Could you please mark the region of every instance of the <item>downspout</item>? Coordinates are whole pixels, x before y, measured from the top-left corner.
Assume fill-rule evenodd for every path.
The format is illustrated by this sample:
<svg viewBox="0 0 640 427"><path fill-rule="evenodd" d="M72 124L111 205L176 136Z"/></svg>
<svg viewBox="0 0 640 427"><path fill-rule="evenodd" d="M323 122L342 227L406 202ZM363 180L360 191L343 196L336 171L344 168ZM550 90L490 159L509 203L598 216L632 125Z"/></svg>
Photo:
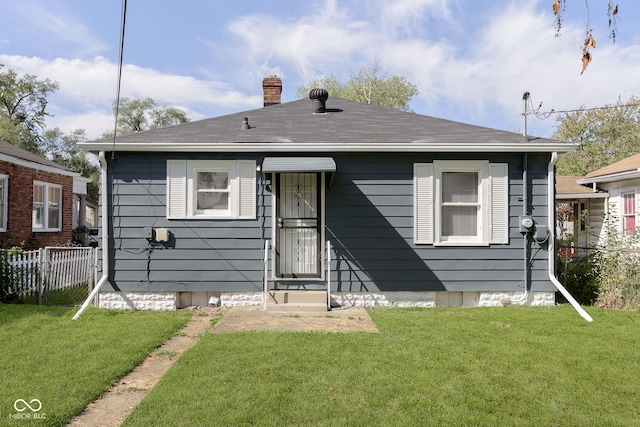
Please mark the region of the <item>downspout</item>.
<svg viewBox="0 0 640 427"><path fill-rule="evenodd" d="M102 247L102 276L99 280L94 288L72 319L77 320L88 307L102 287L108 280L109 276L108 229L108 198L107 175L107 163L104 151L99 151L99 158L101 169L100 181L102 214L101 221Z"/></svg>
<svg viewBox="0 0 640 427"><path fill-rule="evenodd" d="M530 275L529 272L530 268L529 255L529 241L530 231L523 233L523 281L524 291L522 296L516 300L515 298L511 301L517 303L522 302L526 302L528 298L528 291L530 287L529 279ZM528 203L528 153L523 153L523 162L522 169L523 167L522 178L523 185L522 208L522 218L529 216Z"/></svg>
<svg viewBox="0 0 640 427"><path fill-rule="evenodd" d="M548 221L549 225L548 252L548 274L550 280L554 285L570 303L579 314L588 322L593 322L592 318L579 304L566 289L557 279L555 275L556 252L555 247L555 185L555 165L557 161L557 152L553 152L548 167Z"/></svg>
<svg viewBox="0 0 640 427"><path fill-rule="evenodd" d="M514 299L514 302L526 302L528 298L528 291L530 286L529 281L529 272L530 268L529 255L529 241L530 231L528 228L523 234L523 281L524 291L522 296L517 300ZM522 202L522 215L521 219L529 217L528 198L528 154L526 151L523 155L522 166L522 181L523 185ZM523 94L523 142L528 142L527 121L527 102L530 95L528 91Z"/></svg>

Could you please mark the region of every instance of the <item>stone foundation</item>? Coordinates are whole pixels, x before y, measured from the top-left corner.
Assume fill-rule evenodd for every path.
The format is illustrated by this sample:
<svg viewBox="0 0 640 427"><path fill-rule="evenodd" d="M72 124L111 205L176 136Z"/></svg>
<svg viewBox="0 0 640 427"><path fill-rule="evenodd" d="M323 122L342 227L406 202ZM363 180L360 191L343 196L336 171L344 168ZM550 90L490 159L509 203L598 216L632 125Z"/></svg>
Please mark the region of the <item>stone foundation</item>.
<svg viewBox="0 0 640 427"><path fill-rule="evenodd" d="M531 292L526 295L522 292L445 292L426 291L426 292L331 292L332 301L341 307L388 307L392 306L407 307L467 306L465 307L518 305L527 306L551 306L555 304L555 292ZM150 310L174 310L179 307L198 306L221 306L225 307L244 306L258 306L263 304L262 292L104 292L99 294L99 308Z"/></svg>
<svg viewBox="0 0 640 427"><path fill-rule="evenodd" d="M99 308L120 309L149 310L176 310L176 292L101 292L98 297L99 301Z"/></svg>
<svg viewBox="0 0 640 427"><path fill-rule="evenodd" d="M433 291L429 292L361 292L355 293L335 292L331 294L332 299L341 306L386 307L392 306L407 307L465 306L467 307L517 305L536 306L549 306L555 305L555 292L530 292L525 296L523 292L480 292L476 291L462 292Z"/></svg>

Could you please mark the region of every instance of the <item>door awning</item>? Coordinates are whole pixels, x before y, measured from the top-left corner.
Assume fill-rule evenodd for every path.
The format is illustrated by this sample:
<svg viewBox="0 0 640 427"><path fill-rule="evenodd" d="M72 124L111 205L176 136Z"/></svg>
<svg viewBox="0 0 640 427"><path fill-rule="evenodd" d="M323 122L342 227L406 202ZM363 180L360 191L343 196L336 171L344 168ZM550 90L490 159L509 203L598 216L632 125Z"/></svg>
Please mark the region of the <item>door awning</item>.
<svg viewBox="0 0 640 427"><path fill-rule="evenodd" d="M262 172L267 173L300 172L336 172L336 165L334 159L331 157L268 157L264 159L262 166Z"/></svg>

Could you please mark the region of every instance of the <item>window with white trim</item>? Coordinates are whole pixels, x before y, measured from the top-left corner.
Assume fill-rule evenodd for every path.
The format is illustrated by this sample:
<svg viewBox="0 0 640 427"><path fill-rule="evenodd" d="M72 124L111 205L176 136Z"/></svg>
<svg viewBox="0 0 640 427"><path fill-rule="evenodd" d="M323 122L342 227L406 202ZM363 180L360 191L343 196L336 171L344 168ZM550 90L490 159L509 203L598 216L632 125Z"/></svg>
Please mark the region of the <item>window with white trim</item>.
<svg viewBox="0 0 640 427"><path fill-rule="evenodd" d="M508 244L508 163L490 163L486 161L435 161L431 163L414 163L414 242L418 244L451 245L468 246L487 245L493 243Z"/></svg>
<svg viewBox="0 0 640 427"><path fill-rule="evenodd" d="M0 232L4 232L7 231L8 203L8 175L0 174Z"/></svg>
<svg viewBox="0 0 640 427"><path fill-rule="evenodd" d="M167 160L167 218L174 219L194 218L201 219L250 219L256 217L256 162L252 160L217 160L213 161L199 160Z"/></svg>
<svg viewBox="0 0 640 427"><path fill-rule="evenodd" d="M61 231L62 197L62 186L49 183L34 181L33 194L32 221L32 227L33 231Z"/></svg>
<svg viewBox="0 0 640 427"><path fill-rule="evenodd" d="M623 204L623 212L622 216L623 220L623 231L624 235L632 235L636 226L636 218L637 214L636 203L636 197L635 193L626 193L622 194Z"/></svg>

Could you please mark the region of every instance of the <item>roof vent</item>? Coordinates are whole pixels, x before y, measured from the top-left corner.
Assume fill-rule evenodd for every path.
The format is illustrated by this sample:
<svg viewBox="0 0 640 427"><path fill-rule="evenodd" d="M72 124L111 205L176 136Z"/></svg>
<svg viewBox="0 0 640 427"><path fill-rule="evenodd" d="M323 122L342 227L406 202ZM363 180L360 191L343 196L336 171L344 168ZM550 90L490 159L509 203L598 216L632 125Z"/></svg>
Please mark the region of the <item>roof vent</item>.
<svg viewBox="0 0 640 427"><path fill-rule="evenodd" d="M250 129L250 124L249 126L248 118L246 117L244 117L242 121L241 129L244 130Z"/></svg>
<svg viewBox="0 0 640 427"><path fill-rule="evenodd" d="M327 90L318 88L316 89L312 89L309 93L309 97L312 101L312 108L314 114L319 113L326 113L326 101L329 95Z"/></svg>

